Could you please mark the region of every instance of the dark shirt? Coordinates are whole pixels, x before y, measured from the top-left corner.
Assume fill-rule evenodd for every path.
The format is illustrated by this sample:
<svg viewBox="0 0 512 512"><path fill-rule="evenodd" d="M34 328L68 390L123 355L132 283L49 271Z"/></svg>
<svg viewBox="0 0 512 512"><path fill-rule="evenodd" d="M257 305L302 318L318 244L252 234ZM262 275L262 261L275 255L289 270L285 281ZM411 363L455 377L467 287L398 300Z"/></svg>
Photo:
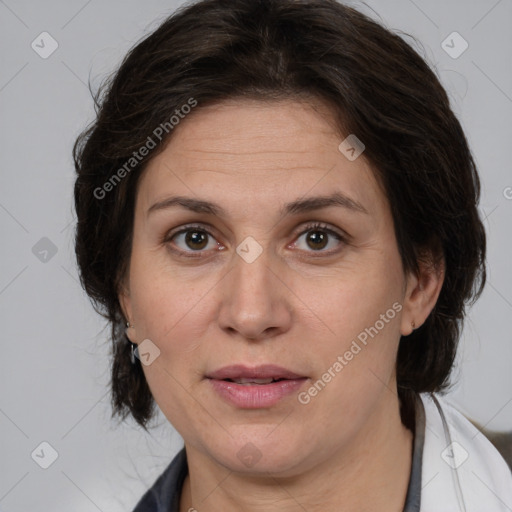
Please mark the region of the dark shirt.
<svg viewBox="0 0 512 512"><path fill-rule="evenodd" d="M144 495L136 506L133 512L179 512L179 507L182 488L185 479L188 473L188 469L185 448L183 448L159 477L154 484ZM402 512L420 512L422 459L425 431L425 413L422 401L418 396L415 406L415 420L412 465L405 506Z"/></svg>

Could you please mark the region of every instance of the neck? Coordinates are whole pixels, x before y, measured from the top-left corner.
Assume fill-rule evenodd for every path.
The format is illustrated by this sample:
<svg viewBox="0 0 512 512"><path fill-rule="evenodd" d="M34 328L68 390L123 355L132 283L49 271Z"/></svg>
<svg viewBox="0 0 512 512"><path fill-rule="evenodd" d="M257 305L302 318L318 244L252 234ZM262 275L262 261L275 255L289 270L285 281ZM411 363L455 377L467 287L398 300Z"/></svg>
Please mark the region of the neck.
<svg viewBox="0 0 512 512"><path fill-rule="evenodd" d="M223 512L237 511L252 512L293 512L304 510L311 512L338 512L342 503L344 512L362 512L378 510L383 512L403 510L409 482L412 460L413 433L401 423L398 398L387 390L384 402L354 440L301 474L291 477L281 477L277 475L249 476L231 471L220 465L210 457L186 444L189 473L183 487L180 508L180 512L196 511Z"/></svg>

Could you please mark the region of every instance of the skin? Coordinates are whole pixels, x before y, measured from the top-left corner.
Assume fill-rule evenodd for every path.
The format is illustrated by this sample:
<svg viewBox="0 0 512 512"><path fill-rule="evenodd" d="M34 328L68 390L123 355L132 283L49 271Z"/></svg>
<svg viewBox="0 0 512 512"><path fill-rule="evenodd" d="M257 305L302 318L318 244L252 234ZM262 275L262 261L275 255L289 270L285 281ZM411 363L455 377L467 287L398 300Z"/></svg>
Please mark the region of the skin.
<svg viewBox="0 0 512 512"><path fill-rule="evenodd" d="M398 512L403 509L410 474L413 434L401 424L396 386L395 363L399 340L424 322L436 302L444 276L442 267L422 266L418 275L404 274L396 242L390 207L364 155L351 162L338 149L341 140L326 105L316 100L265 102L245 99L232 100L197 109L180 122L163 152L153 158L141 176L136 201L133 243L129 271L119 297L126 318L136 326L127 332L134 344L148 338L160 349L160 355L143 369L153 395L163 413L184 439L189 467L179 510L218 511L339 511L342 502L344 512L377 510ZM295 393L269 408L252 410L240 409L224 401L213 390L205 374L230 364L277 364L309 378L300 391L309 389L346 352L357 335L372 325L397 301L402 309L308 404L300 404ZM367 213L336 206L284 216L278 212L285 203L314 196L329 195L336 190L361 204ZM214 202L226 210L225 216L192 212L179 206L146 213L153 204L175 194ZM250 264L237 254L236 247L249 235L261 246L262 254ZM186 224L198 224L211 235L187 245L184 235L172 236ZM328 240L322 245L307 224L317 221L347 238L344 242L321 230ZM249 444L262 458L248 468L236 454ZM198 256L188 257L172 252L171 248Z"/></svg>

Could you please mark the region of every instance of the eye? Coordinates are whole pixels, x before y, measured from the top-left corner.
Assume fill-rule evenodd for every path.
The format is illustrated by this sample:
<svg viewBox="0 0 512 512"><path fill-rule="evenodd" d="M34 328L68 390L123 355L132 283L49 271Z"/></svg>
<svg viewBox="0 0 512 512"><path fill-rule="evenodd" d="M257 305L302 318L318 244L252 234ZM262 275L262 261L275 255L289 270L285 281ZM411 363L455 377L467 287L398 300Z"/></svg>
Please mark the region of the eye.
<svg viewBox="0 0 512 512"><path fill-rule="evenodd" d="M200 257L207 251L217 248L222 251L225 247L215 239L211 233L201 226L184 226L178 231L170 234L164 238L163 242L166 243L171 251L186 257ZM336 232L325 225L320 223L314 223L307 226L305 230L301 232L292 246L306 252L321 252L320 256L336 252L336 248L328 250L325 247L341 245L347 239L341 234ZM304 236L304 242L300 241Z"/></svg>
<svg viewBox="0 0 512 512"><path fill-rule="evenodd" d="M329 228L325 224L315 223L315 224L307 226L305 231L300 234L296 242L294 242L293 246L298 248L307 252L317 252L328 253L335 252L335 250L324 250L326 247L340 245L340 242L344 242L345 238L340 234ZM302 245L297 241L304 237L305 237ZM308 247L313 250L309 250L303 246Z"/></svg>
<svg viewBox="0 0 512 512"><path fill-rule="evenodd" d="M216 242L212 235L204 228L200 226L188 226L175 233L169 235L163 242L168 243L172 251L180 253L190 253L185 255L188 256L200 256L201 253L218 247L219 249L223 248L219 242ZM178 246L178 250L174 249L171 244ZM200 254L194 255L193 253L199 253Z"/></svg>

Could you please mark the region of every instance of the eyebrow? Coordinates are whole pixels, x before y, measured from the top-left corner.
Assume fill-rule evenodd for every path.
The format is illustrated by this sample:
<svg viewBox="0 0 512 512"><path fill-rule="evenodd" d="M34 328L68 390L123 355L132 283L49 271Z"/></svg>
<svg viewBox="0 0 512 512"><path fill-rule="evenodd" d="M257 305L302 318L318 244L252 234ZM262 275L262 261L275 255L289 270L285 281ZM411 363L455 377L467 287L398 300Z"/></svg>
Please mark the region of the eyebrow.
<svg viewBox="0 0 512 512"><path fill-rule="evenodd" d="M353 212L367 214L369 213L362 204L339 192L336 192L330 195L311 197L296 200L286 204L280 209L280 215L288 215L304 213L333 206L341 207ZM227 217L227 212L220 205L207 201L181 196L175 196L167 198L152 205L147 211L147 215L155 211L167 209L177 206L184 208L197 213L204 213L222 217Z"/></svg>

